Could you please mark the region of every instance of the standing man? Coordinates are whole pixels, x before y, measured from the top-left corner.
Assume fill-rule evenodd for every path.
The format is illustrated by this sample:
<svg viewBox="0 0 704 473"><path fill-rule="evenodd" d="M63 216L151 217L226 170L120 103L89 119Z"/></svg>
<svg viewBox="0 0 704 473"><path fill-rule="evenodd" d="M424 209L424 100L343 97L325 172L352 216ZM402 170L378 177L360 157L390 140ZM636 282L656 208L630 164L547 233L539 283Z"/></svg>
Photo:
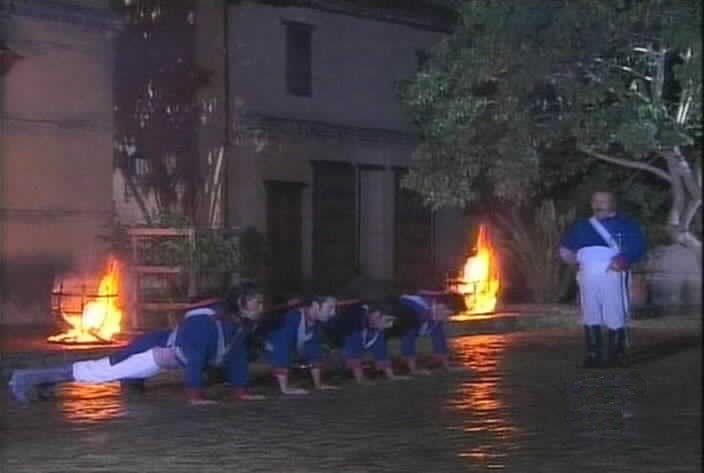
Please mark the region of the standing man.
<svg viewBox="0 0 704 473"><path fill-rule="evenodd" d="M608 365L625 365L625 346L626 336L625 327L629 309L629 268L643 257L646 247L645 240L638 224L618 213L614 196L611 192L599 191L593 193L591 203L593 214L592 218L579 220L563 235L560 245L560 256L565 263L577 265L578 270L577 277L579 288L587 354L584 361L584 368L595 368L602 366L601 349L601 324L606 325L608 332Z"/></svg>

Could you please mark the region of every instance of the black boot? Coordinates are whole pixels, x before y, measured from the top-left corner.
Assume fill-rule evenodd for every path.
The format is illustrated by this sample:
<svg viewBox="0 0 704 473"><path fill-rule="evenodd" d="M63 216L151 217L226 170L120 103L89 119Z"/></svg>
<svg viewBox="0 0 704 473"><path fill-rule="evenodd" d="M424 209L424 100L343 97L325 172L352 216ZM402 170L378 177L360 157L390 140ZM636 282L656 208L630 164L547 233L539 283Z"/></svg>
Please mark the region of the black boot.
<svg viewBox="0 0 704 473"><path fill-rule="evenodd" d="M72 365L66 365L61 367L38 369L23 369L14 371L9 382L9 386L11 394L17 402L25 404L30 402L32 394L33 388L43 385L51 385L66 382L70 382L74 380L73 375Z"/></svg>
<svg viewBox="0 0 704 473"><path fill-rule="evenodd" d="M625 353L625 328L620 328L620 329L608 331L608 365L611 367L625 367L628 365Z"/></svg>
<svg viewBox="0 0 704 473"><path fill-rule="evenodd" d="M601 328L598 324L593 326L584 326L585 332L585 338L586 354L583 365L584 368L597 368L601 367L601 352L602 348L601 337Z"/></svg>

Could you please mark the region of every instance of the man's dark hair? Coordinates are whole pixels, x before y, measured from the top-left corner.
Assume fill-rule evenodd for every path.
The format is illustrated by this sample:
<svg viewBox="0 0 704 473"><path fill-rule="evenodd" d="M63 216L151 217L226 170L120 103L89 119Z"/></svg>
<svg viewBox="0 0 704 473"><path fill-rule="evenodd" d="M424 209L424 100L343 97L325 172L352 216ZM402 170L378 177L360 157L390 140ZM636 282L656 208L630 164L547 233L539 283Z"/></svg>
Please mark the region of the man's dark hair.
<svg viewBox="0 0 704 473"><path fill-rule="evenodd" d="M302 299L301 306L305 306L306 307L310 306L315 302L319 303L317 304L322 304L325 300L329 298L333 298L335 296L326 295L324 296L307 296Z"/></svg>
<svg viewBox="0 0 704 473"><path fill-rule="evenodd" d="M593 190L590 196L592 199L595 194L604 194L609 195L610 198L613 204L616 204L618 199L617 200L616 194L612 191L604 189L600 189L598 188Z"/></svg>
<svg viewBox="0 0 704 473"><path fill-rule="evenodd" d="M391 315L393 311L392 305L390 302L374 301L370 301L366 304L367 306L367 310L370 314L375 312L379 312L386 315Z"/></svg>
<svg viewBox="0 0 704 473"><path fill-rule="evenodd" d="M248 300L261 294L260 290L254 283L244 283L237 286L232 286L228 291L225 297L225 308L227 312L234 314L238 314L241 306Z"/></svg>

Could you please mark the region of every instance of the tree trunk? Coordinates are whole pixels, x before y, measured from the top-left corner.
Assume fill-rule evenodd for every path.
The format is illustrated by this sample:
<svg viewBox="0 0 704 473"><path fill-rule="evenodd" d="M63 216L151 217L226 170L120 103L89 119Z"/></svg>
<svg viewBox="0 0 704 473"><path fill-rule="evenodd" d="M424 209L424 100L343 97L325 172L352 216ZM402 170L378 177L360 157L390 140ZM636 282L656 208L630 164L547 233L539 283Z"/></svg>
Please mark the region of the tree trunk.
<svg viewBox="0 0 704 473"><path fill-rule="evenodd" d="M701 263L701 241L692 230L692 224L697 213L701 207L701 185L682 152L676 147L663 153L670 175L673 199L668 221L670 235L674 243L682 245L692 250Z"/></svg>
<svg viewBox="0 0 704 473"><path fill-rule="evenodd" d="M152 223L151 217L147 206L138 186L135 181L133 176L122 168L118 169L122 174L124 179L136 202L141 212L145 222L147 225L151 225Z"/></svg>

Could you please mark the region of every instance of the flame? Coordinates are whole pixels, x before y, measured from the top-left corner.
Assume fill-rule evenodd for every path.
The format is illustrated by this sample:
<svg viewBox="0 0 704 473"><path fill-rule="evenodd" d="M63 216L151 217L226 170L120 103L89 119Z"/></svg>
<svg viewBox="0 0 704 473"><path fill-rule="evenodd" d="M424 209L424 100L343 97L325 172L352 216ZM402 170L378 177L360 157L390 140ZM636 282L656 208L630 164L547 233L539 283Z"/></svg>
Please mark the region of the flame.
<svg viewBox="0 0 704 473"><path fill-rule="evenodd" d="M86 303L81 314L70 314L62 310L61 316L71 327L68 331L48 338L50 342L84 343L105 342L111 341L113 336L120 331L120 324L122 317L122 312L118 306L119 282L119 267L116 259L110 258L107 265L107 270L100 282L96 297Z"/></svg>
<svg viewBox="0 0 704 473"><path fill-rule="evenodd" d="M464 295L467 312L471 314L484 314L493 312L496 307L500 285L498 258L490 243L486 227L482 224L479 228L475 255L467 258L461 278L456 285L455 290Z"/></svg>

